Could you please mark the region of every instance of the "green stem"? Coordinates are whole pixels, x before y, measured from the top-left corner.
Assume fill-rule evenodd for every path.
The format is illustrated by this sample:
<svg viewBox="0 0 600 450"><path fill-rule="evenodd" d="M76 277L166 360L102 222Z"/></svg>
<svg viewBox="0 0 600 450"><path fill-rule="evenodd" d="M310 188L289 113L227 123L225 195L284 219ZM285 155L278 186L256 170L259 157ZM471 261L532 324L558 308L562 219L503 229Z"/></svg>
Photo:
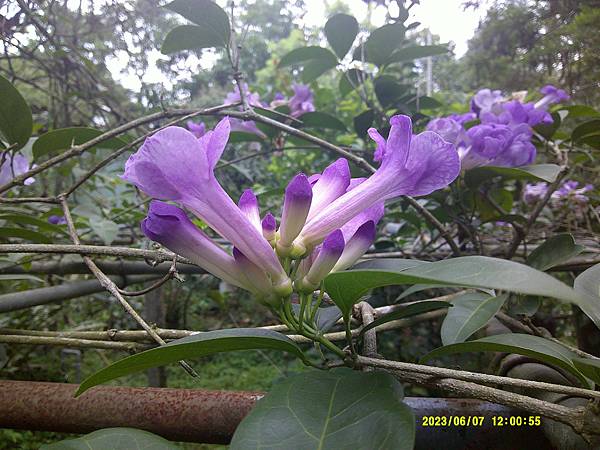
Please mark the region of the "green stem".
<svg viewBox="0 0 600 450"><path fill-rule="evenodd" d="M302 332L305 319L304 316L306 307L307 299L307 295L305 294L301 294L300 297L300 301L299 322L299 331Z"/></svg>
<svg viewBox="0 0 600 450"><path fill-rule="evenodd" d="M319 294L317 300L313 306L310 316L310 319L311 323L313 322L324 297L323 283L321 283L320 288Z"/></svg>

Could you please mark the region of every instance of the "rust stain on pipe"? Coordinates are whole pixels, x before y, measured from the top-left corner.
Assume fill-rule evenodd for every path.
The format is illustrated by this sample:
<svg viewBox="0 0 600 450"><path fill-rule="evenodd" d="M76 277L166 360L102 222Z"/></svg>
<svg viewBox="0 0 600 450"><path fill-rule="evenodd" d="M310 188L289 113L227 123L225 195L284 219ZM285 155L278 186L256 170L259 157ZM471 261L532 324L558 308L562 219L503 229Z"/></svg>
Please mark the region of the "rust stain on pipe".
<svg viewBox="0 0 600 450"><path fill-rule="evenodd" d="M98 429L112 427L129 427L143 429L163 436L170 440L212 443L228 443L236 427L263 394L256 392L220 391L162 388L98 387L86 392L77 399L72 397L78 385L55 383L11 381L0 381L0 427L75 433L87 433Z"/></svg>
<svg viewBox="0 0 600 450"><path fill-rule="evenodd" d="M72 397L78 385L55 383L0 380L0 428L9 428L76 433L83 434L99 429L111 427L129 427L147 430L173 441L225 444L229 442L237 426L254 405L264 394L259 392L225 391L161 388L142 388L99 386L88 391L77 399ZM520 448L552 449L540 428L493 428L491 417L516 415L520 413L504 406L470 399L419 398L409 397L404 400L415 414L417 429L416 449L464 450L468 449L509 450ZM424 416L451 416L484 416L484 427L422 427Z"/></svg>

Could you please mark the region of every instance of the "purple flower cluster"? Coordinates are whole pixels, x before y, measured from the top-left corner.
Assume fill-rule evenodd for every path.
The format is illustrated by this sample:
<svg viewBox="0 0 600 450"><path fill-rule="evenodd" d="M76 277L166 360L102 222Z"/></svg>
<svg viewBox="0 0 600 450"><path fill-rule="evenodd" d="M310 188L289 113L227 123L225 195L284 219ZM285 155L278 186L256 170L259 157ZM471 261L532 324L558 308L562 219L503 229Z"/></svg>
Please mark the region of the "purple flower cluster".
<svg viewBox="0 0 600 450"><path fill-rule="evenodd" d="M483 89L477 92L471 100L471 112L459 115L453 114L443 118L432 119L427 126L428 130L438 133L446 140L456 145L460 157L463 170L486 165L508 167L517 167L533 163L536 155L536 149L532 142L533 127L539 124L548 124L553 122L548 110L549 105L568 100L569 96L564 91L549 85L544 87L539 91L545 96L537 102L522 102L517 99L506 99L499 90ZM466 130L465 123L477 119L479 123Z"/></svg>
<svg viewBox="0 0 600 450"><path fill-rule="evenodd" d="M286 105L289 107L291 116L296 118L308 112L315 112L314 100L313 98L314 94L308 85L300 84L293 84L292 87L294 94L289 100L281 91L276 93L273 100L270 105L274 108Z"/></svg>
<svg viewBox="0 0 600 450"><path fill-rule="evenodd" d="M579 182L572 180L567 180L556 190L552 193L550 198L551 204L554 208L566 209L574 212L577 217L580 217L587 208L589 204L589 198L586 194L593 190L593 185L589 184L579 187ZM542 183L527 184L523 190L523 200L528 204L532 204L542 199L548 193L548 183Z"/></svg>
<svg viewBox="0 0 600 450"><path fill-rule="evenodd" d="M0 186L4 185L10 182L13 178L29 171L32 167L27 157L19 153L13 155L6 152L0 152ZM24 181L24 185L29 185L35 182L35 179L30 177Z"/></svg>
<svg viewBox="0 0 600 450"><path fill-rule="evenodd" d="M313 92L308 85L298 84L293 84L294 95L288 100L281 91L276 93L272 102L268 105L260 100L259 94L250 92L247 85L245 83L244 88L249 106L267 107L270 106L274 108L285 105L289 107L291 116L296 118L306 113L315 111L313 96ZM230 118L231 131L236 131L254 134L263 139L267 136L259 129L254 121L246 121L235 118ZM186 124L187 129L198 138L202 137L206 132L206 125L202 122L197 123L189 120ZM240 102L241 98L239 90L235 89L228 93L223 101L226 103L235 103Z"/></svg>
<svg viewBox="0 0 600 450"><path fill-rule="evenodd" d="M376 225L384 213L384 200L404 195L425 195L446 186L458 176L460 164L455 147L429 130L413 137L410 117L396 115L390 120L391 128L387 141L374 128L368 132L377 143L380 167L370 178L351 178L348 162L341 158L328 166L322 173L309 176L300 173L293 178L286 188L279 227L274 216L268 212L261 218L258 200L251 190L244 191L237 205L223 189L214 175L214 169L226 146L231 128L230 121L227 117L199 138L183 128L169 127L156 133L127 161L123 178L157 200L152 201L142 229L147 236L224 280L249 291L266 304L276 307L293 292L313 292L330 272L348 268L364 254L374 241ZM227 252L194 224L181 208L163 201L176 202L203 221L214 231L233 245L232 253ZM295 269L288 270L291 261Z"/></svg>

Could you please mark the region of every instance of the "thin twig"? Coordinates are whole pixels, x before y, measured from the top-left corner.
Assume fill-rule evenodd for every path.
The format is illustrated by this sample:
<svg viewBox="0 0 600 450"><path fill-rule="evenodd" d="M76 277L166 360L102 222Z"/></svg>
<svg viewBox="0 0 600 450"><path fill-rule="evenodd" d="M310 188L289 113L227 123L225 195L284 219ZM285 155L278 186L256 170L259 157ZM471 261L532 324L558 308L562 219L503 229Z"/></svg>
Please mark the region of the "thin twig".
<svg viewBox="0 0 600 450"><path fill-rule="evenodd" d="M100 282L121 304L126 311L160 346L166 343L155 331L135 310L120 293L117 285L107 276L102 272L89 256L84 255L82 258L92 273L97 277ZM64 215L70 235L75 246L80 245L79 239L70 211L66 197L61 197L60 199ZM178 363L191 375L195 377L198 376L192 367L188 365L184 360Z"/></svg>

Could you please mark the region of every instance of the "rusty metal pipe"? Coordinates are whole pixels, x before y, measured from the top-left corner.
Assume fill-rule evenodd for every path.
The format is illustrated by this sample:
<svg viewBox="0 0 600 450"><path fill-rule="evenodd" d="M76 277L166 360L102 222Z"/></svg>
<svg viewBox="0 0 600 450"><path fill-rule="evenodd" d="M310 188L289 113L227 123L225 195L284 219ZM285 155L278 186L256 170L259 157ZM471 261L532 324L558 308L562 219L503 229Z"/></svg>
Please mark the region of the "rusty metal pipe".
<svg viewBox="0 0 600 450"><path fill-rule="evenodd" d="M112 427L130 427L144 429L174 441L182 441L225 444L229 442L238 424L263 394L258 392L220 391L159 388L138 388L101 386L88 391L77 399L72 397L78 385L56 383L13 381L0 381L0 428L9 428L76 433L87 433L98 429ZM543 434L541 428L493 428L491 416L508 416L520 413L503 406L470 399L407 398L406 402L414 411L417 422L417 449L443 448L449 450L481 449L500 450L522 448L552 449ZM451 416L484 416L484 427L421 427L424 416Z"/></svg>

